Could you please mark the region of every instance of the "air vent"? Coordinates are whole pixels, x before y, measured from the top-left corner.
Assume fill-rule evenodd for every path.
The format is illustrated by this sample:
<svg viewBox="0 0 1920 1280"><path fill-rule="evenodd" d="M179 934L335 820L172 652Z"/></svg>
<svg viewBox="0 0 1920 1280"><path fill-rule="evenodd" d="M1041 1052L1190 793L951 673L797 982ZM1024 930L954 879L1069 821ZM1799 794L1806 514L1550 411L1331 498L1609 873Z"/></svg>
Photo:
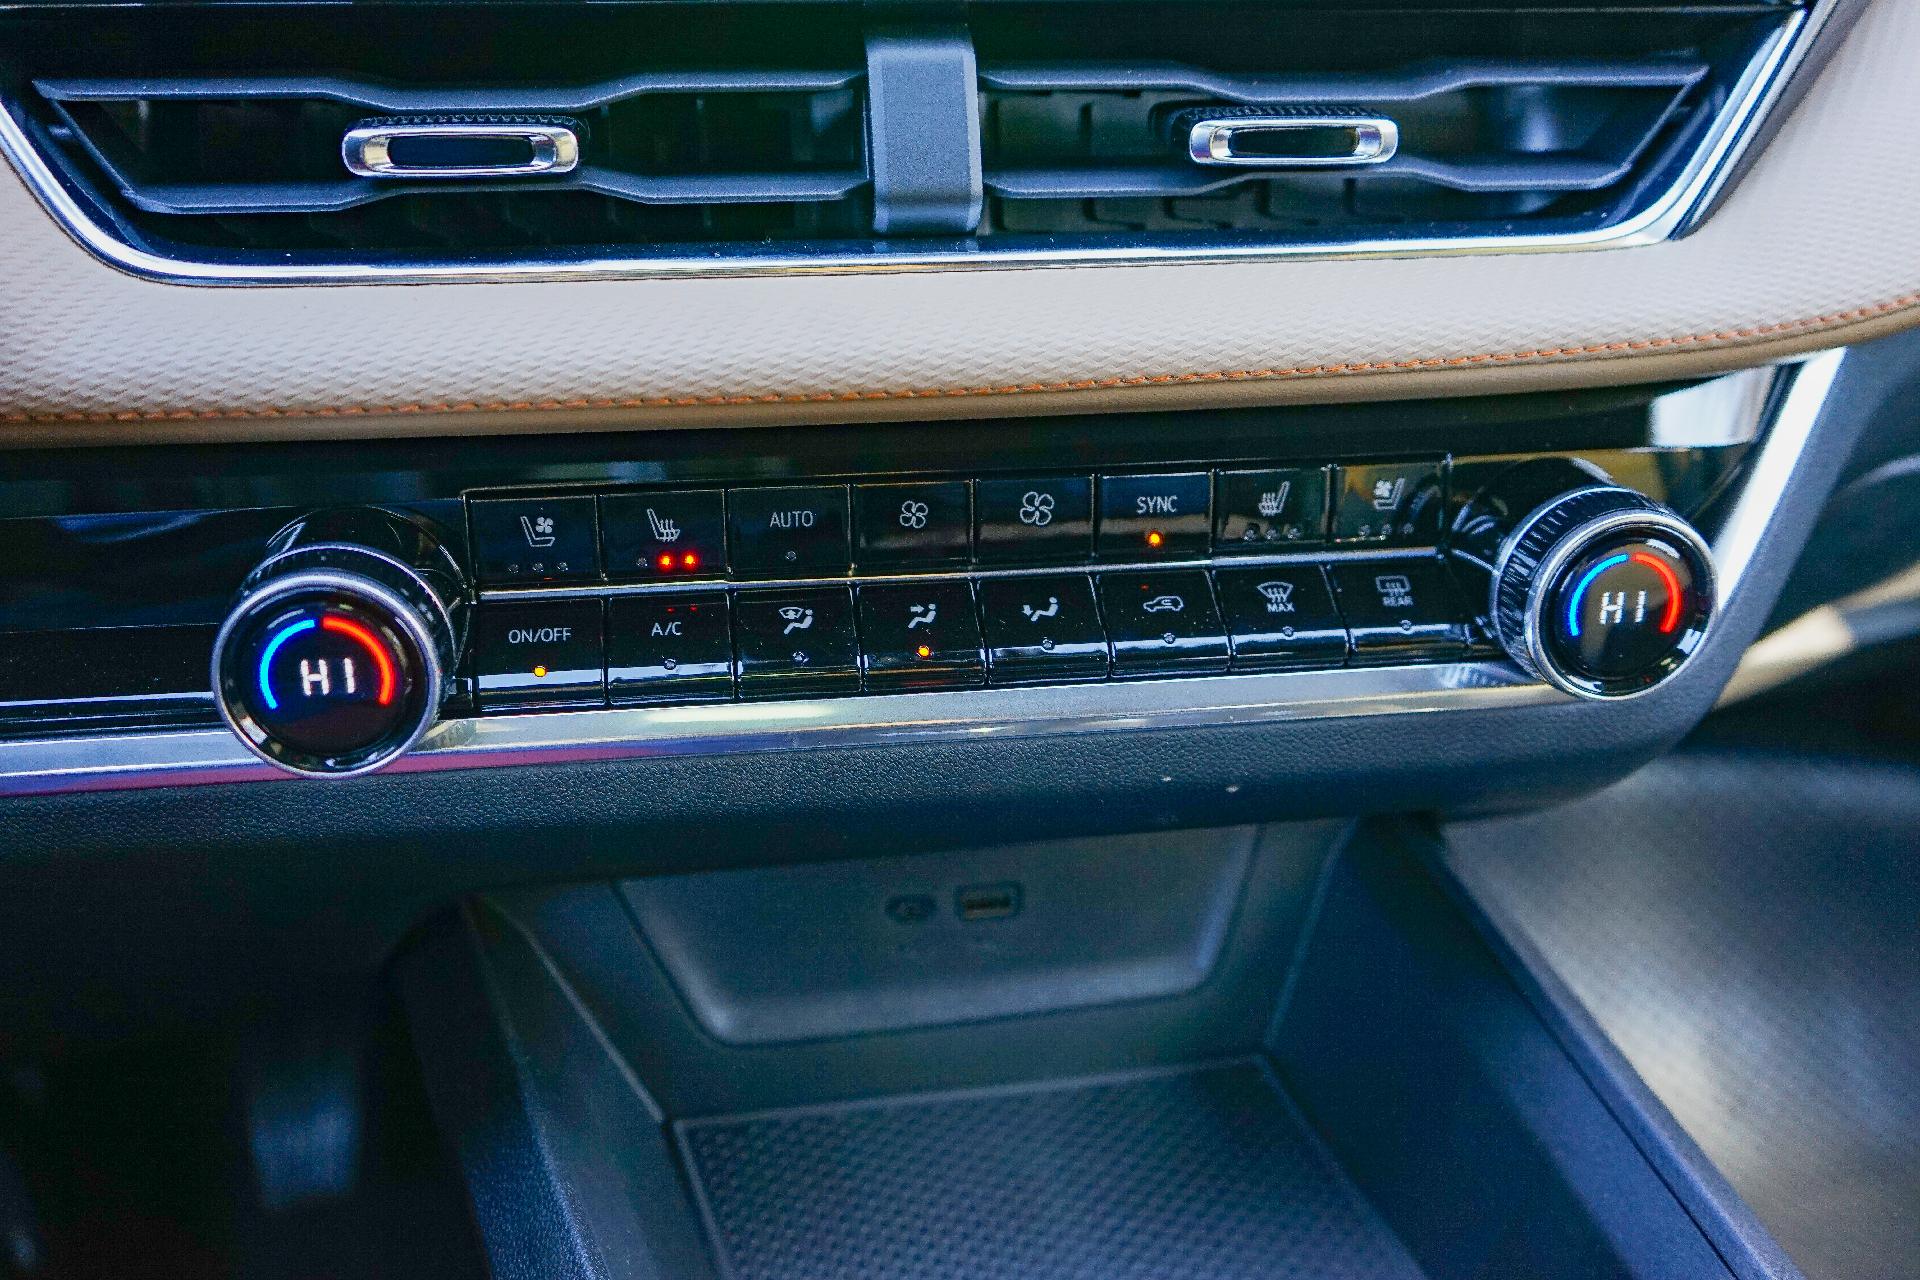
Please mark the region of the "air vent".
<svg viewBox="0 0 1920 1280"><path fill-rule="evenodd" d="M850 4L614 2L565 6L259 5L194 8L17 8L0 15L1 143L93 246L149 271L220 278L325 277L331 269L409 273L780 269L1372 250L1532 239L1542 245L1671 232L1724 164L1824 3L1590 4L1573 10L1478 3L1397 8L988 0L931 19Z"/></svg>

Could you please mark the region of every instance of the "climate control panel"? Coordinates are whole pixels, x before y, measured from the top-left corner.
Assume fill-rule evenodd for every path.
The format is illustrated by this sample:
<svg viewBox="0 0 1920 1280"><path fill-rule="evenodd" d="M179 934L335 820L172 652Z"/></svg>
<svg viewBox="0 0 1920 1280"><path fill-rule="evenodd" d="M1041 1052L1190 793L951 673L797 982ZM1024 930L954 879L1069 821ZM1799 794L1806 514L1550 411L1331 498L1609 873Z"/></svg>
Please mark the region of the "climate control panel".
<svg viewBox="0 0 1920 1280"><path fill-rule="evenodd" d="M1443 459L1375 464L917 477L886 480L581 493L475 495L468 505L480 592L471 657L480 712L887 693L1463 659L1473 643L1472 613L1439 550L1449 468Z"/></svg>
<svg viewBox="0 0 1920 1280"><path fill-rule="evenodd" d="M164 478L136 484L125 500L176 504L0 520L0 742L214 726L252 756L301 775L348 776L380 768L420 747L420 768L461 759L579 758L734 743L791 744L802 731L860 743L934 731L1026 734L1051 723L1127 726L1143 715L1193 721L1392 714L1459 704L1531 705L1563 694L1601 701L1644 694L1686 667L1713 625L1720 590L1712 555L1690 522L1739 475L1746 444L1674 447L1646 443L1653 414L1642 400L1551 426L1518 422L1509 438L1588 433L1618 445L1566 452L1389 448L1401 409L1371 408L1372 434L1352 431L1353 408L1301 417L1326 428L1278 449L1272 416L1198 415L1002 426L992 434L900 428L879 451L876 431L757 433L647 437L656 461L621 461L638 437L450 446L434 464L382 471L377 443L330 450L305 472L235 473L236 458L200 486L240 501L182 506Z"/></svg>

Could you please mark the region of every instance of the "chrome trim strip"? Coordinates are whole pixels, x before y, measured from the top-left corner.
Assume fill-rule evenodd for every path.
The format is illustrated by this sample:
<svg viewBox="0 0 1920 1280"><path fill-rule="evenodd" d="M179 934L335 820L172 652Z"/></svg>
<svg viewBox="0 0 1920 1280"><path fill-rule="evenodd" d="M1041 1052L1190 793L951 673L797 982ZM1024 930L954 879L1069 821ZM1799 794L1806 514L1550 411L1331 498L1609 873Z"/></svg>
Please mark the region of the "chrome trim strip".
<svg viewBox="0 0 1920 1280"><path fill-rule="evenodd" d="M1319 168L1376 165L1390 160L1398 151L1399 130L1396 122L1385 117L1268 115L1200 119L1191 126L1187 141L1188 156L1193 162L1204 165L1273 168ZM1343 129L1353 134L1352 152L1344 156L1304 155L1290 157L1268 153L1241 155L1235 151L1235 136L1242 133L1281 134Z"/></svg>
<svg viewBox="0 0 1920 1280"><path fill-rule="evenodd" d="M362 177L445 179L561 175L576 169L580 158L579 139L572 129L559 125L502 123L495 124L457 123L386 124L353 127L344 134L341 149L342 160L351 172ZM407 165L394 161L391 153L393 141L406 138L495 139L526 142L531 157L523 163L456 167Z"/></svg>
<svg viewBox="0 0 1920 1280"><path fill-rule="evenodd" d="M445 721L430 730L415 750L387 767L389 772L428 772L448 769L916 742L1013 738L1550 705L1571 702L1568 695L1526 678L1514 664L1502 661L1402 667L1361 668L854 697L804 701L532 713ZM283 771L258 761L225 729L198 729L0 741L0 796L289 779ZM1714 543L1724 608L1735 596L1785 485L1798 465L1844 354L1834 350L1781 373L1794 379L1759 445L1755 471Z"/></svg>
<svg viewBox="0 0 1920 1280"><path fill-rule="evenodd" d="M912 573L855 570L847 574L826 577L761 579L718 577L587 583L551 586L485 586L478 591L480 601L514 602L561 598L608 597L694 591L740 591L1018 578L1087 574L1250 568L1363 560L1367 562L1437 558L1437 546L1374 547L1325 546L1284 553L1254 554L1224 553L1211 558L1147 561L1092 561L1047 565L995 567L991 565Z"/></svg>
<svg viewBox="0 0 1920 1280"><path fill-rule="evenodd" d="M1790 14L1745 71L1694 157L1673 184L1640 213L1609 226L1578 232L1362 240L1313 244L1249 245L1227 242L1173 246L1142 241L1094 247L995 249L989 240L930 250L875 241L861 252L808 254L740 246L718 256L698 245L679 255L644 258L559 257L502 262L339 263L320 265L264 262L239 264L188 260L133 247L91 214L39 156L13 112L0 109L0 148L60 225L81 245L109 263L132 274L174 283L221 285L559 281L577 279L873 273L981 268L1025 269L1090 266L1558 252L1652 244L1671 238L1695 209L1715 195L1754 132L1753 127L1783 89L1840 0L1816 0L1809 10Z"/></svg>
<svg viewBox="0 0 1920 1280"><path fill-rule="evenodd" d="M1311 718L1371 716L1542 704L1567 700L1503 662L1372 668L853 697L802 701L553 712L449 720L435 726L412 752L387 767L387 773L624 759L647 756L724 754L892 743L1024 738L1078 733L1271 723ZM229 731L202 729L0 743L0 796L290 778L285 771L256 760Z"/></svg>
<svg viewBox="0 0 1920 1280"><path fill-rule="evenodd" d="M1747 573L1773 516L1799 464L1807 442L1830 395L1847 353L1843 348L1819 353L1799 363L1732 509L1714 540L1714 560L1723 585L1722 608L1726 607L1733 588Z"/></svg>

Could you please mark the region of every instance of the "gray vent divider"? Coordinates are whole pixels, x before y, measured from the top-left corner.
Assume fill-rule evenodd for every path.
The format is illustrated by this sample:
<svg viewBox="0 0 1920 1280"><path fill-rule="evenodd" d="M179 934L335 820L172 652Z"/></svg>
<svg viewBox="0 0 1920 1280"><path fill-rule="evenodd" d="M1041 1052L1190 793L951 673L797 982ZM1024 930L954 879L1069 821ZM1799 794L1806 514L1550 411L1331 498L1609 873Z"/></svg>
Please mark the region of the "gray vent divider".
<svg viewBox="0 0 1920 1280"><path fill-rule="evenodd" d="M867 34L869 160L874 190L874 229L877 234L968 235L978 226L984 203L977 70L973 42L962 24L933 27L878 27Z"/></svg>

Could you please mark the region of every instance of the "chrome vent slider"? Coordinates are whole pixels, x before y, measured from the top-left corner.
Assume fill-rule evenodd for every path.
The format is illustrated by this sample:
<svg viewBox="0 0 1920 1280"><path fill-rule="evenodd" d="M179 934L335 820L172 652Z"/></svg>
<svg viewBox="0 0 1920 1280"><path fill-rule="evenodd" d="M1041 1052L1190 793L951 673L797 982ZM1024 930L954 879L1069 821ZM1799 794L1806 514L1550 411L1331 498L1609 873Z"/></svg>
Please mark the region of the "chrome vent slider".
<svg viewBox="0 0 1920 1280"><path fill-rule="evenodd" d="M1338 109L1265 108L1255 107L1188 110L1175 115L1173 133L1194 164L1270 168L1325 168L1378 165L1392 159L1400 147L1400 130L1397 121L1381 115Z"/></svg>
<svg viewBox="0 0 1920 1280"><path fill-rule="evenodd" d="M580 166L582 126L573 121L471 115L433 118L390 118L361 121L345 132L340 150L347 169L360 177L399 179L452 179L497 178L567 174Z"/></svg>

